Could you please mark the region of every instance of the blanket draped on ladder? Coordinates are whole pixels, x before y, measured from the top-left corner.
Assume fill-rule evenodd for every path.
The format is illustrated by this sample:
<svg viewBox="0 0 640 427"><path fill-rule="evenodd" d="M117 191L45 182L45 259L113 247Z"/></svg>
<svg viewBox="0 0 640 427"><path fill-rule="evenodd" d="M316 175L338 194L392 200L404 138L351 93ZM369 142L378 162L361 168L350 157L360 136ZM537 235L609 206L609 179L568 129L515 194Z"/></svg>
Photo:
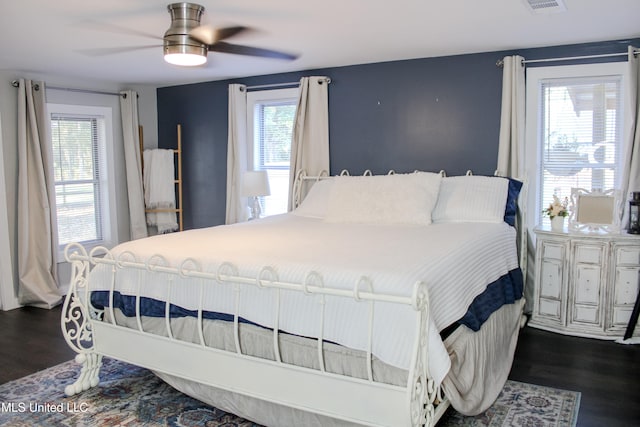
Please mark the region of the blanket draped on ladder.
<svg viewBox="0 0 640 427"><path fill-rule="evenodd" d="M152 150L145 150L143 154L144 166L143 175L145 202L146 209L176 209L175 191L174 150L166 149L154 149ZM147 225L157 227L158 234L162 234L175 231L179 229L175 212L147 212Z"/></svg>

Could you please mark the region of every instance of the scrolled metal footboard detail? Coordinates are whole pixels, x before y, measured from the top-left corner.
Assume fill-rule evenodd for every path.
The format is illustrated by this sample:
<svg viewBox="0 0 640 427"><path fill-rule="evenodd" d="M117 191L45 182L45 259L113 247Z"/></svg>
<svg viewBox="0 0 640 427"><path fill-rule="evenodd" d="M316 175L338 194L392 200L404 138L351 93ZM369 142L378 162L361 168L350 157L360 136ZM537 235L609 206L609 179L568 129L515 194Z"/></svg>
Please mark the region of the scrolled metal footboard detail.
<svg viewBox="0 0 640 427"><path fill-rule="evenodd" d="M69 290L63 304L61 322L61 326L64 338L70 347L79 354L75 357L76 362L82 365L80 376L75 382L65 388L65 394L71 396L95 386L99 383L99 370L101 366L102 356L94 352L93 333L90 318L99 318L103 315L101 311L93 309L88 302L88 276L90 269L87 253L83 246L76 244L70 244L65 249L65 257L72 267L72 274Z"/></svg>
<svg viewBox="0 0 640 427"><path fill-rule="evenodd" d="M436 404L440 395L440 387L436 385L430 374L428 364L429 304L429 299L427 286L424 282L419 282L414 286L413 307L420 314L419 325L415 342L417 347L414 353L414 358L412 362L412 369L410 373L410 402L409 402L412 425L417 426L433 426L439 418L435 413Z"/></svg>
<svg viewBox="0 0 640 427"><path fill-rule="evenodd" d="M95 353L80 353L75 358L76 363L81 364L82 366L80 374L77 380L73 383L65 387L65 393L68 397L74 395L86 390L99 384L99 371L102 365L102 355Z"/></svg>

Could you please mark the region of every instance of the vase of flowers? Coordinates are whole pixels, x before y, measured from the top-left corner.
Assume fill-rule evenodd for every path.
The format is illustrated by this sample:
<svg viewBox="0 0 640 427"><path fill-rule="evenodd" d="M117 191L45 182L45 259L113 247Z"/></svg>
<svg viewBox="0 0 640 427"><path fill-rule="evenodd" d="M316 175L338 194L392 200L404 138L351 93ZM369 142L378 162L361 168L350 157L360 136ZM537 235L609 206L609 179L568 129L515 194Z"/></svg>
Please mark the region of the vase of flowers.
<svg viewBox="0 0 640 427"><path fill-rule="evenodd" d="M551 226L552 230L558 232L562 232L564 228L564 220L567 215L568 217L568 198L565 197L562 201L555 194L553 197L553 202L545 209L543 211L544 214L548 215L551 221Z"/></svg>

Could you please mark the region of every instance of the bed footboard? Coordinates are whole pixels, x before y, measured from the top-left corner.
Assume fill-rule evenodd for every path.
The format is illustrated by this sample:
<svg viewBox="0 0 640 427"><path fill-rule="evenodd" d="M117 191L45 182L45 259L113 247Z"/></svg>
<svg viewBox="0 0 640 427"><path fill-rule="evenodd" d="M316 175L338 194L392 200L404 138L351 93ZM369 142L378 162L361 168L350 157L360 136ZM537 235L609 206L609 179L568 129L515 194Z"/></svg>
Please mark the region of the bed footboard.
<svg viewBox="0 0 640 427"><path fill-rule="evenodd" d="M88 277L91 267L88 259L84 260L77 259L71 262L72 270L72 278L69 290L64 301L62 310L61 325L64 338L70 347L79 354L74 358L76 362L82 365L79 378L72 384L65 387L65 394L69 396L79 393L97 385L99 381L99 371L102 364L102 355L95 352L93 342L92 317L97 319L100 315L98 310L93 310L88 301ZM70 244L65 250L65 257L70 251L87 256L85 248L78 244Z"/></svg>
<svg viewBox="0 0 640 427"><path fill-rule="evenodd" d="M406 297L374 293L366 277L359 280L351 290L324 287L320 273L308 273L304 283L280 282L271 267L265 267L256 278L240 277L234 265L226 263L214 273L204 272L194 260L185 260L178 268L165 265L156 257L141 262L134 259L114 258L106 248L95 248L89 255L81 245L73 244L66 247L65 256L72 265L72 282L64 303L61 324L64 337L71 348L78 353L76 361L82 364L82 370L76 382L65 389L67 396L79 393L98 384L102 355L112 357L153 370L290 407L365 425L390 426L434 426L449 405L429 373L428 353L429 349L429 301L426 283L415 283L412 296ZM234 316L236 352L226 351L206 346L202 333L202 306L198 311L199 343L182 341L172 337L168 307L166 313L168 336L161 336L144 331L137 311L138 329L132 329L116 324L112 305L106 308L108 321L104 321L104 310L97 310L90 304L91 268L98 264L107 264L115 271L121 269L155 270L172 275L197 278L203 285L235 286L239 283L316 295L322 305L326 295L355 299L369 305L372 314L375 300L410 305L416 313L416 328L413 351L406 388L374 381L371 366L371 343L367 355L368 380L326 372L323 363L322 338L317 338L320 370L290 365L278 360L268 360L243 354L238 343L238 311ZM278 334L282 332L277 325L273 329L275 355L279 353ZM112 303L115 284L111 283L110 293ZM304 384L305 393L299 393L300 384ZM374 325L370 319L369 329L370 335Z"/></svg>

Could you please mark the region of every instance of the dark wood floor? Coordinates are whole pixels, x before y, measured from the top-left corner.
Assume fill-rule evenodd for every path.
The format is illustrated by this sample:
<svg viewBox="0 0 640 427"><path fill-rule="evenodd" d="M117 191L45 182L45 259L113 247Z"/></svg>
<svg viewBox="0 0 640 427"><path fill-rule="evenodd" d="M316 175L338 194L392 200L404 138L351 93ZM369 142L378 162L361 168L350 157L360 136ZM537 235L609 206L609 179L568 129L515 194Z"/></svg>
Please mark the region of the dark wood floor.
<svg viewBox="0 0 640 427"><path fill-rule="evenodd" d="M61 305L51 310L29 307L25 307L9 311L0 311L0 384L44 369L72 359L77 354L69 348L63 337L60 325Z"/></svg>
<svg viewBox="0 0 640 427"><path fill-rule="evenodd" d="M526 327L521 333L510 378L514 380L582 392L578 423L579 427L640 426L640 346L620 345L613 342L563 336ZM72 359L75 355L67 346L60 331L60 307L52 310L25 308L0 313L0 384Z"/></svg>

